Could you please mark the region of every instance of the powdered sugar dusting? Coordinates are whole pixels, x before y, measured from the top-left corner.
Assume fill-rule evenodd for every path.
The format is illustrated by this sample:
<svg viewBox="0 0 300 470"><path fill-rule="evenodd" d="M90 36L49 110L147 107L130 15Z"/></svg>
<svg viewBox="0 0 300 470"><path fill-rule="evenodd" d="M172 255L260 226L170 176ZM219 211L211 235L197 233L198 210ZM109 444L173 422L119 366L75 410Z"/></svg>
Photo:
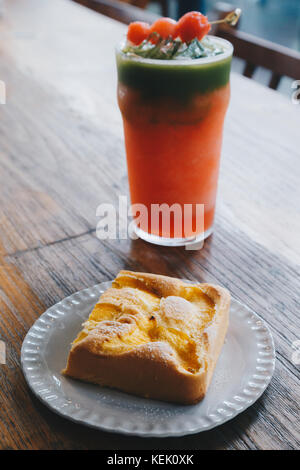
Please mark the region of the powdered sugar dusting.
<svg viewBox="0 0 300 470"><path fill-rule="evenodd" d="M188 286L175 279L153 277L137 273L135 278L126 274L118 276L116 283L102 294L97 305L98 321L90 320L84 324L84 333L91 337L93 344L98 344L98 351L104 350L116 355L125 350L130 351L134 350L136 355L166 362L174 361L188 370L195 371L200 367L202 357L205 350L202 339L202 333L212 311L210 303L206 301L206 297L198 286ZM109 308L110 304L114 313L109 321ZM103 309L103 320L101 320L101 304ZM158 293L165 293L159 297Z"/></svg>

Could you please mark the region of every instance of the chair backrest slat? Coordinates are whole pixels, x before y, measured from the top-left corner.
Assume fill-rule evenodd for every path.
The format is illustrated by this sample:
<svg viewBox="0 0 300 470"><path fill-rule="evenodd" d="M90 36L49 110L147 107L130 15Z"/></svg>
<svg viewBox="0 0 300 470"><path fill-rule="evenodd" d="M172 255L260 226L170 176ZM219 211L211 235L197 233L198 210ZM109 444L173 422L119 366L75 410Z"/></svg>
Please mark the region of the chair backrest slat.
<svg viewBox="0 0 300 470"><path fill-rule="evenodd" d="M278 87L281 80L282 76L281 76L276 73L272 73L271 78L269 82L269 88L274 89L276 90Z"/></svg>
<svg viewBox="0 0 300 470"><path fill-rule="evenodd" d="M244 69L243 74L244 76L248 78L252 78L253 75L255 71L256 67L254 64L247 62Z"/></svg>

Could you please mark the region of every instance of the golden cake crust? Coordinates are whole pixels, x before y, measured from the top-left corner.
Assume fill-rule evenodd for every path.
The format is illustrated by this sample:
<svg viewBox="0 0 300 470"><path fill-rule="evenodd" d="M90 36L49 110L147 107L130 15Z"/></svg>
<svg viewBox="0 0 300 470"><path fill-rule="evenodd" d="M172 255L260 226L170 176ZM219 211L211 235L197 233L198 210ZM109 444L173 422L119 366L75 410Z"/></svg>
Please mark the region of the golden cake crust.
<svg viewBox="0 0 300 470"><path fill-rule="evenodd" d="M204 397L210 382L227 331L230 300L230 293L222 287L209 284L190 284L178 279L154 274L121 271L114 281L112 287L103 293L81 332L72 344L64 374L74 378L114 388L145 397L186 404L196 403Z"/></svg>

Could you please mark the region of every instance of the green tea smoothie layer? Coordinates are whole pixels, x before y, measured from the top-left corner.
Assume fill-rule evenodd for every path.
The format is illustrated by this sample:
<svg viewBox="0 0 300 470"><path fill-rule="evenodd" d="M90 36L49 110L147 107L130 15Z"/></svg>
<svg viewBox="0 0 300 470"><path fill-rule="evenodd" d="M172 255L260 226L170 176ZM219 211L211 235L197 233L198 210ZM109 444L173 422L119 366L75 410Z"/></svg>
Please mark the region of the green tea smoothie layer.
<svg viewBox="0 0 300 470"><path fill-rule="evenodd" d="M164 96L185 99L196 93L204 93L209 92L226 85L229 81L232 48L225 52L211 58L179 61L175 60L171 61L136 58L132 56L128 56L120 50L117 54L118 76L119 82L129 87L139 91L146 97L157 97Z"/></svg>

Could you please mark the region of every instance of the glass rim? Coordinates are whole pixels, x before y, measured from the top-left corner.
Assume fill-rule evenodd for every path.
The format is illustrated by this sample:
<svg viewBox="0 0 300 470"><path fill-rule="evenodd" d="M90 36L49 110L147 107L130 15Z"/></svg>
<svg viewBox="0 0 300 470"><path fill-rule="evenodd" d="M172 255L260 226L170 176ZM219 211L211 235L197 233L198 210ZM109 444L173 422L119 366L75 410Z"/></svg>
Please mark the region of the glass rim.
<svg viewBox="0 0 300 470"><path fill-rule="evenodd" d="M205 57L197 59L166 59L157 59L145 58L138 56L132 56L128 55L121 50L125 46L126 39L123 39L116 47L116 52L128 60L138 63L156 65L170 65L174 66L191 65L203 65L220 61L222 61L228 58L233 55L234 48L230 41L213 35L208 35L208 37L213 39L225 46L224 53L219 54L215 56Z"/></svg>

